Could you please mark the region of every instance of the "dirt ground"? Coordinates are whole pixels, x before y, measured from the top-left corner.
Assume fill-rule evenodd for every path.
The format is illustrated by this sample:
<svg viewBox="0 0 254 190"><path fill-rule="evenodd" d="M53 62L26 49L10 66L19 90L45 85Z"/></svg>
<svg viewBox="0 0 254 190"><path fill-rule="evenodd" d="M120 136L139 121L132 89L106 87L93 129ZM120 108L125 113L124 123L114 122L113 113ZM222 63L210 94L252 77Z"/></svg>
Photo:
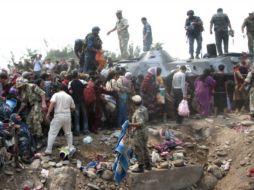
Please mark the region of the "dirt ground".
<svg viewBox="0 0 254 190"><path fill-rule="evenodd" d="M254 125L241 128L241 122L249 119L248 115L239 115L231 114L225 118L221 116L204 119L200 119L194 116L184 120L184 124L180 126L174 124L174 122L160 123L155 123L149 124L149 128L155 131L157 131L162 128L169 128L174 131L174 134L185 143L193 143L195 148L186 148L185 151L188 163L202 165L206 171L208 165L219 159L222 160L232 160L230 167L230 169L222 179L220 179L214 189L217 190L243 190L252 189L249 184L250 183L254 182L254 179L246 176L248 170L253 167L254 155L253 141L254 139ZM98 135L91 135L93 139L92 144L85 144L81 141L83 137L74 137L74 144L78 149L78 151L70 161L70 167L76 168L76 163L77 159L81 161L83 165L99 157L104 161L111 162L114 160L114 145L116 141L108 142L109 140L104 137L108 137L115 131L102 130ZM30 179L35 179L40 182L39 177L41 168L32 171L28 165L23 164L24 168L23 170L16 170L9 165L0 171L0 190L17 190L22 189L23 182ZM85 176L77 169L76 170L76 189L89 189L86 184L93 181ZM126 181L117 186L113 181L107 181L99 180L98 182L106 187L104 189L132 189L127 185ZM55 150L53 156L53 160L56 162L60 161L58 148L65 142L64 137L59 137L56 142ZM162 139L157 135L150 134L149 141L149 146L162 142ZM223 151L227 153L222 157L218 156L218 151ZM48 186L47 182L43 185L46 190ZM202 149L197 147L205 146L208 148Z"/></svg>

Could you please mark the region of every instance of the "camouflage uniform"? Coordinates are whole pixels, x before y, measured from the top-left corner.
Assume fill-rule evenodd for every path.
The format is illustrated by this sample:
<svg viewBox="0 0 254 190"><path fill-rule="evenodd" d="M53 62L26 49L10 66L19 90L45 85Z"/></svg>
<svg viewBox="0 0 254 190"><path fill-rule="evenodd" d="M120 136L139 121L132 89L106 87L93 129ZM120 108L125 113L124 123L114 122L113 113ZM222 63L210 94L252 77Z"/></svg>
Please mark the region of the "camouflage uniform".
<svg viewBox="0 0 254 190"><path fill-rule="evenodd" d="M249 17L247 17L244 21L243 26L242 24L242 28L246 27L247 29L248 45L249 53L252 54L254 53L254 19Z"/></svg>
<svg viewBox="0 0 254 190"><path fill-rule="evenodd" d="M31 109L27 117L26 121L30 128L32 134L38 136L36 137L40 137L43 135L42 132L42 128L41 124L43 120L44 115L43 114L41 103L41 96L46 94L45 93L45 92L35 84L26 84L26 87L22 90L21 99L23 105L29 105Z"/></svg>
<svg viewBox="0 0 254 190"><path fill-rule="evenodd" d="M121 53L121 57L124 59L127 59L128 57L128 53L127 51L129 38L129 34L128 29L126 29L122 30L122 28L126 26L127 24L128 26L128 22L127 19L123 18L122 19L117 21L116 26L119 40L119 44Z"/></svg>
<svg viewBox="0 0 254 190"><path fill-rule="evenodd" d="M147 149L148 135L148 130L145 125L145 123L148 119L148 113L147 108L141 105L141 106L136 109L132 117L132 123L141 125L140 127L136 128L133 134L133 147L134 151L137 156L139 166L140 165L146 165L151 163L150 161L150 157L148 147Z"/></svg>
<svg viewBox="0 0 254 190"><path fill-rule="evenodd" d="M213 16L210 22L212 24L214 24L215 37L218 54L221 55L223 54L222 49L222 40L224 44L224 53L228 53L228 41L229 39L228 28L230 25L230 21L228 16L227 15L227 14L222 13L218 13L214 15Z"/></svg>
<svg viewBox="0 0 254 190"><path fill-rule="evenodd" d="M254 70L252 69L253 70L249 72L245 80L245 82L246 82L250 85L249 98L249 106L251 118L253 121L254 117Z"/></svg>

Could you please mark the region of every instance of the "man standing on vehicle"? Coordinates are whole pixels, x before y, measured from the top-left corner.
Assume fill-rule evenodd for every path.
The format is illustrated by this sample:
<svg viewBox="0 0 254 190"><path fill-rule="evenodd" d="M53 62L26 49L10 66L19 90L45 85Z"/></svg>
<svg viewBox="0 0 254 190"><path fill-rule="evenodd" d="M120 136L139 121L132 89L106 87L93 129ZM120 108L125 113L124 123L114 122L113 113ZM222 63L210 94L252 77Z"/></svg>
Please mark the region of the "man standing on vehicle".
<svg viewBox="0 0 254 190"><path fill-rule="evenodd" d="M228 28L230 28L230 31L233 31L231 25L229 18L226 13L225 15L223 12L223 10L224 9L220 8L217 10L217 14L213 15L213 16L210 22L210 34L212 34L212 29L214 24L214 27L216 43L217 50L219 55L221 55L223 54L222 49L222 42L223 40L224 48L224 53L228 53L228 45L229 33Z"/></svg>
<svg viewBox="0 0 254 190"><path fill-rule="evenodd" d="M250 15L245 19L243 24L242 27L242 33L244 33L244 28L246 27L247 32L248 42L249 53L252 54L253 54L254 50L254 12L248 14Z"/></svg>
<svg viewBox="0 0 254 190"><path fill-rule="evenodd" d="M194 59L194 40L196 40L197 44L196 54L195 58L198 59L200 58L199 55L202 48L202 33L204 29L202 20L198 16L194 16L194 12L193 10L189 10L187 13L188 18L186 19L185 26L186 34L189 40L189 47L190 59Z"/></svg>
<svg viewBox="0 0 254 190"><path fill-rule="evenodd" d="M141 21L144 26L143 29L143 51L145 52L150 50L152 42L152 32L151 25L148 23L146 18L144 17L140 19L142 20Z"/></svg>
<svg viewBox="0 0 254 190"><path fill-rule="evenodd" d="M102 47L102 42L99 36L100 27L96 26L92 28L92 33L90 33L86 36L85 41L85 60L83 72L87 73L91 73L96 71L97 67L96 59L95 59L97 51L101 51Z"/></svg>
<svg viewBox="0 0 254 190"><path fill-rule="evenodd" d="M121 58L123 59L127 59L128 57L128 53L127 51L129 38L128 26L129 28L128 20L124 18L123 18L121 9L120 11L119 9L116 13L118 20L115 27L106 34L108 35L112 32L116 31L117 29L117 32L119 40L119 44L121 53Z"/></svg>

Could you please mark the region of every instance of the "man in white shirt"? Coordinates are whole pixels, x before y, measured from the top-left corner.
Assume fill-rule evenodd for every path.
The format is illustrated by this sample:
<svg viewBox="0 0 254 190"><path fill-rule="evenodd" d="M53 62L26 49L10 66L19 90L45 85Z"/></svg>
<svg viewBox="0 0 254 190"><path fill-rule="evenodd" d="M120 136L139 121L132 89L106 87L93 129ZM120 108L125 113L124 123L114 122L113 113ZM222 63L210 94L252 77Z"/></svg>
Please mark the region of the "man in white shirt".
<svg viewBox="0 0 254 190"><path fill-rule="evenodd" d="M178 114L178 107L182 99L186 99L187 91L185 81L186 77L185 73L187 69L184 65L180 67L180 70L173 75L172 86L174 97L174 105L176 121L177 124L181 124L183 120L183 117Z"/></svg>
<svg viewBox="0 0 254 190"><path fill-rule="evenodd" d="M69 150L71 152L75 151L75 149L73 145L73 137L71 129L71 111L75 111L75 106L74 101L71 96L67 94L64 90L63 91L64 87L62 84L60 88L59 86L59 92L55 93L52 97L50 101L50 105L46 116L47 120L49 120L50 114L54 109L54 117L50 124L50 129L48 133L48 142L47 147L45 153L48 154L52 154L52 149L55 139L57 136L62 127L66 137L66 138Z"/></svg>
<svg viewBox="0 0 254 190"><path fill-rule="evenodd" d="M47 58L49 59L46 59L44 65L44 69L47 71L49 71L49 73L53 73L53 68L54 70L55 65L52 61L51 63L51 59Z"/></svg>
<svg viewBox="0 0 254 190"><path fill-rule="evenodd" d="M33 63L34 67L33 70L36 78L39 78L41 73L42 67L42 63L41 59L42 55L41 54L37 54Z"/></svg>
<svg viewBox="0 0 254 190"><path fill-rule="evenodd" d="M116 12L116 15L118 20L114 28L107 33L108 36L111 32L117 31L118 36L119 40L119 44L121 53L121 58L123 59L127 59L129 55L128 54L128 50L127 52L128 46L129 37L128 26L129 28L128 20L124 18L123 18L121 9Z"/></svg>

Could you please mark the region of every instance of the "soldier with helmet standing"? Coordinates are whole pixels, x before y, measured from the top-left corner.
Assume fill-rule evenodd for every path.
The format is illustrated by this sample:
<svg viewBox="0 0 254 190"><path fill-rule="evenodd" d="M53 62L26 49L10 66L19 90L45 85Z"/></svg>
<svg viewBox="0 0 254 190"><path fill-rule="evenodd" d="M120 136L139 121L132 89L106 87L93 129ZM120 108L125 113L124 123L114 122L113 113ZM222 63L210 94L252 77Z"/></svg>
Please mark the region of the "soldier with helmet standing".
<svg viewBox="0 0 254 190"><path fill-rule="evenodd" d="M185 26L186 34L189 40L189 47L190 59L194 59L194 42L196 39L197 45L196 54L195 58L198 59L200 58L199 55L202 48L202 33L204 29L203 28L203 23L199 16L194 16L194 12L193 10L189 10L187 13L188 18L186 19Z"/></svg>
<svg viewBox="0 0 254 190"><path fill-rule="evenodd" d="M92 33L90 33L86 36L85 43L85 61L84 65L83 72L88 73L90 73L96 71L97 67L96 61L95 59L96 53L102 49L102 42L99 36L100 27L96 26L92 28Z"/></svg>

